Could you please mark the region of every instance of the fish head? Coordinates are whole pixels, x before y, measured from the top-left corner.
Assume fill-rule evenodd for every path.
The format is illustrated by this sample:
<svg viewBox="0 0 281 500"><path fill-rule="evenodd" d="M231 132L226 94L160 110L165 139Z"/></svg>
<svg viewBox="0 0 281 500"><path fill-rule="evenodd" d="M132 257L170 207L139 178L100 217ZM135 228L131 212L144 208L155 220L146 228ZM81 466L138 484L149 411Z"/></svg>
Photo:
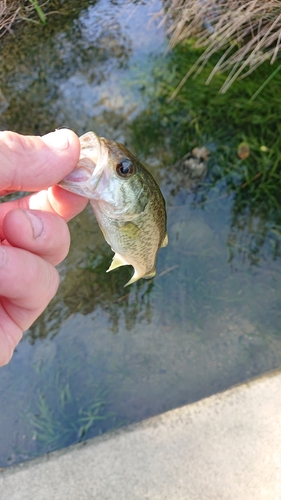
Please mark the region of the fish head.
<svg viewBox="0 0 281 500"><path fill-rule="evenodd" d="M102 146L107 153L104 170L96 189L96 194L98 194L103 206L103 212L115 219L130 220L136 215L142 212L147 202L147 189L149 184L143 181L144 168L134 156L125 146L120 143L102 138L100 138ZM145 174L150 174L145 170Z"/></svg>
<svg viewBox="0 0 281 500"><path fill-rule="evenodd" d="M75 169L62 180L59 184L63 188L80 195L89 198L93 203L97 203L102 207L102 211L112 218L129 218L134 214L142 211L147 201L147 196L144 192L144 185L142 177L144 169L146 175L150 175L138 161L122 144L100 137L93 132L89 132L80 137L81 152L78 164Z"/></svg>

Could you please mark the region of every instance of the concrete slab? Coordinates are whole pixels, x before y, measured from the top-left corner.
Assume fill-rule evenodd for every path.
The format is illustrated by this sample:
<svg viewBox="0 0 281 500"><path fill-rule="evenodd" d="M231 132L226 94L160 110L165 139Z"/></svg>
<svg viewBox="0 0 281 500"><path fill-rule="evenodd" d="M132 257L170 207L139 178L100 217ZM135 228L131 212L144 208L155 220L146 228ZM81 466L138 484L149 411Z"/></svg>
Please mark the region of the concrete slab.
<svg viewBox="0 0 281 500"><path fill-rule="evenodd" d="M119 431L49 455L3 471L0 475L0 500L87 500L91 499L106 500L248 500L281 500L281 375L279 371L190 405L174 410Z"/></svg>

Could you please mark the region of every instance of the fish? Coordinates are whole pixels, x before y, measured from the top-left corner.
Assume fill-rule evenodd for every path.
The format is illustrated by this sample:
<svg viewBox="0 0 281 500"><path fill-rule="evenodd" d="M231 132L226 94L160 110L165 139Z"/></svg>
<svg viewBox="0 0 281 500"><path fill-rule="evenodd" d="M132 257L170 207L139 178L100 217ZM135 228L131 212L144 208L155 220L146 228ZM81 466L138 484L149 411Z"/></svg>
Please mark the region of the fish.
<svg viewBox="0 0 281 500"><path fill-rule="evenodd" d="M130 265L134 267L134 274L125 286L132 284L141 278L149 279L155 276L158 250L168 244L166 207L164 198L158 185L151 174L123 144L99 136L94 132L90 131L79 137L81 148L79 162L74 170L60 181L58 185L69 191L85 197L89 199L99 226L105 239L110 246L114 254L111 264L107 271L111 271L121 266Z"/></svg>

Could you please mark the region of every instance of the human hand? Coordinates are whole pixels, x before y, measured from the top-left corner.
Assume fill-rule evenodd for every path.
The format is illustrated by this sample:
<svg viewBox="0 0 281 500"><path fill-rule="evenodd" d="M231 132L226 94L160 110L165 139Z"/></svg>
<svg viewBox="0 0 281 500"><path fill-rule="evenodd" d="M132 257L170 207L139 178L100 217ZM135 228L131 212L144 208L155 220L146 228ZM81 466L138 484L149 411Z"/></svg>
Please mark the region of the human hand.
<svg viewBox="0 0 281 500"><path fill-rule="evenodd" d="M14 350L21 338L23 331L27 329L43 311L56 293L59 283L58 273L54 266L61 262L69 252L70 236L66 222L84 209L87 203L86 199L66 191L55 185L75 167L78 161L80 149L78 137L71 131L65 129L48 134L42 137L24 136L11 132L0 132L0 195L18 191L36 191L36 193L17 200L0 204L0 366L7 364L11 358Z"/></svg>

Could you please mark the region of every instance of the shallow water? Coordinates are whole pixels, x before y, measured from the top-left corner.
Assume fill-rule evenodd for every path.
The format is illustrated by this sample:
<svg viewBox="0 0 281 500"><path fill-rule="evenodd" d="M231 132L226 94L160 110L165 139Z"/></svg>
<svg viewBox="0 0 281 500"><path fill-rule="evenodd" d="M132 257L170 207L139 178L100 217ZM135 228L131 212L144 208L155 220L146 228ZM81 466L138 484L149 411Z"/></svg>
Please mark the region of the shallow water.
<svg viewBox="0 0 281 500"><path fill-rule="evenodd" d="M90 207L71 222L72 246L69 256L59 268L62 282L58 294L45 312L25 335L9 365L0 370L0 465L4 467L199 399L280 366L281 361L280 310L280 257L273 255L272 249L277 235L269 234L257 259L253 242L259 238L259 221L249 216L243 229L233 224L233 197L227 194L223 180L206 186L203 181L194 193L169 163L161 163L168 153L164 150L161 157L146 154L144 144L142 158L159 182L167 201L169 245L159 253L156 278L151 281L142 280L126 289L122 288L131 274L131 269L124 268L105 274L113 255L100 232ZM81 2L82 9L61 26L55 23L47 29L44 41L37 26L26 35L26 28L20 29L18 39L7 40L2 48L11 54L16 64L6 62L3 105L0 126L24 133L43 133L60 126L68 126L80 134L90 130L125 143L131 150L136 148L128 142L130 125L147 106L145 86L150 84L153 55L162 56L166 48L165 32L150 15L162 6L157 2L142 3L101 1L87 7L88 2ZM198 196L204 191L204 201ZM205 144L211 151L213 144Z"/></svg>

